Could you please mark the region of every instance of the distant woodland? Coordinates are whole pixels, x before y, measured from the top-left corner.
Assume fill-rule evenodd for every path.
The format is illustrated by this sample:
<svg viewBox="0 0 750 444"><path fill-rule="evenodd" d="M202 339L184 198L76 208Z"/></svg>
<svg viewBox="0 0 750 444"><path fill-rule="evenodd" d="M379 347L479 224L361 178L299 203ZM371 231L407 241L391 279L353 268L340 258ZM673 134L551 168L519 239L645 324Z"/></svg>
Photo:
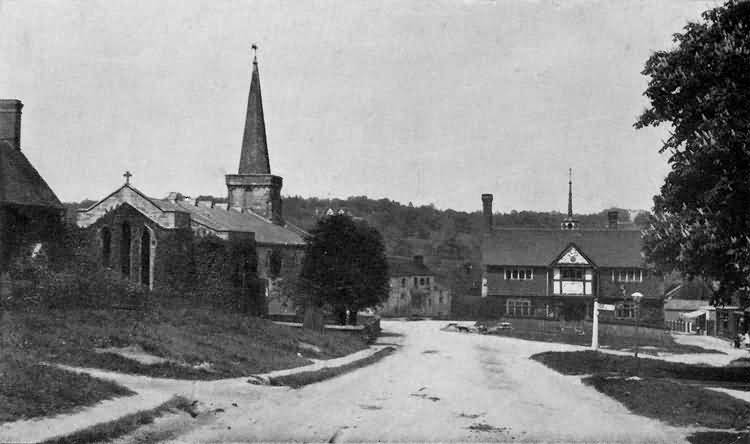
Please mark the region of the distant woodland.
<svg viewBox="0 0 750 444"><path fill-rule="evenodd" d="M459 293L472 293L478 291L480 254L479 248L484 222L481 211L469 212L436 209L433 205L414 206L410 203L405 205L388 199L375 200L364 196L335 199L305 198L297 196L286 196L283 202L283 212L286 220L302 228L310 230L329 209L335 212L343 211L353 217L362 219L380 231L386 244L387 254L399 256L424 255L426 264L436 272L439 281ZM558 212L513 211L509 213L494 214L494 226L514 226L558 228L565 215ZM607 211L618 210L620 224L632 226L641 226L646 222L648 213L643 210L631 221L631 210L610 208L594 214L576 214L582 227L607 227ZM65 204L70 209L87 207L96 202L89 200Z"/></svg>

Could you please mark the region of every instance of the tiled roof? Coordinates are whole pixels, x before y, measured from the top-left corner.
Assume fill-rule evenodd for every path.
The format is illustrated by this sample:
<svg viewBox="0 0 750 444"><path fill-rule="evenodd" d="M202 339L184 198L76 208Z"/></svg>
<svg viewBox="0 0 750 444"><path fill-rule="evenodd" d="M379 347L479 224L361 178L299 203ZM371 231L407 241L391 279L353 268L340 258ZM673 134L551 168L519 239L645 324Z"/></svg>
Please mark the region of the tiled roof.
<svg viewBox="0 0 750 444"><path fill-rule="evenodd" d="M392 256L387 258L389 269L389 273L391 277L412 276L430 276L435 273L422 263L415 262L413 258Z"/></svg>
<svg viewBox="0 0 750 444"><path fill-rule="evenodd" d="M34 206L49 207L59 209L64 208L52 190L22 152L10 144L3 141L0 145L0 204L10 204Z"/></svg>
<svg viewBox="0 0 750 444"><path fill-rule="evenodd" d="M277 244L304 245L303 231L296 227L287 227L274 224L270 221L250 211L242 212L220 208L212 208L207 206L197 205L190 201L153 200L156 204L166 211L182 211L190 214L192 221L216 231L223 232L255 232L255 240L259 243Z"/></svg>
<svg viewBox="0 0 750 444"><path fill-rule="evenodd" d="M573 244L598 267L641 267L645 264L641 252L642 243L640 231L632 230L609 229L573 230L513 228L496 228L482 240L482 262L487 265L549 266L568 245Z"/></svg>

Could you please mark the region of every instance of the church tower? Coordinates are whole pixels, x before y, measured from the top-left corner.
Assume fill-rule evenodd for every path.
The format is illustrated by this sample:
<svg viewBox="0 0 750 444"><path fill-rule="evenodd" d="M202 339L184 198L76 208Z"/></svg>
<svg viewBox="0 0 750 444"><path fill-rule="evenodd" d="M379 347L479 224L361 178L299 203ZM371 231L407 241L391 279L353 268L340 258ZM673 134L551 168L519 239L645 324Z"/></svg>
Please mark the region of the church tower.
<svg viewBox="0 0 750 444"><path fill-rule="evenodd" d="M568 205L567 216L560 225L563 230L574 230L579 228L579 221L573 217L572 200L572 169L569 169L569 182Z"/></svg>
<svg viewBox="0 0 750 444"><path fill-rule="evenodd" d="M279 225L283 225L281 193L282 183L282 178L271 174L262 102L257 57L254 53L252 65L252 73L241 153L238 174L226 175L229 207L236 210L251 210ZM257 51L257 45L252 45L253 52Z"/></svg>

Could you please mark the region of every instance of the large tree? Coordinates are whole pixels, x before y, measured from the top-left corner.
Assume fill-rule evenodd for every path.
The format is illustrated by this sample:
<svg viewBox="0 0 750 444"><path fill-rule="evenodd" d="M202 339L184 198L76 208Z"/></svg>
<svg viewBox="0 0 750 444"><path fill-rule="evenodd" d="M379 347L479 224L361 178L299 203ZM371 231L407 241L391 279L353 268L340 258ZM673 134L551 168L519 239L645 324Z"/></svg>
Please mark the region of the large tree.
<svg viewBox="0 0 750 444"><path fill-rule="evenodd" d="M385 301L388 296L389 277L384 244L379 232L364 222L356 221L345 215L333 215L320 220L310 233L300 276L300 283L309 299L306 304L316 307L329 307L343 322L347 309L350 313L352 321L356 322L356 313L362 309L373 307Z"/></svg>
<svg viewBox="0 0 750 444"><path fill-rule="evenodd" d="M697 274L718 283L717 303L727 302L731 295L750 286L750 111L750 2L730 0L722 6L704 12L700 22L687 24L682 33L674 34L674 49L656 52L647 60L643 74L651 77L645 95L651 102L635 124L636 128L669 124L672 129L659 152L668 152L671 169L658 195L654 197L654 214L645 232L645 252L648 259L663 271L678 270L684 273Z"/></svg>

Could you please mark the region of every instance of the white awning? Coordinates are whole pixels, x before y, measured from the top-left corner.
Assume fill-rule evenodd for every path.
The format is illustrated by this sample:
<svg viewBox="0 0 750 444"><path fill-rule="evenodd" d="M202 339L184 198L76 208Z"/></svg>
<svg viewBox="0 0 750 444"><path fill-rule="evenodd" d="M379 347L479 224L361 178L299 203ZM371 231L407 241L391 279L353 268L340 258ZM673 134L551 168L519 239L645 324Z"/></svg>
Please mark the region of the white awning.
<svg viewBox="0 0 750 444"><path fill-rule="evenodd" d="M686 319L696 318L706 314L706 310L696 310L689 312L680 314L681 319L682 318L688 318Z"/></svg>

